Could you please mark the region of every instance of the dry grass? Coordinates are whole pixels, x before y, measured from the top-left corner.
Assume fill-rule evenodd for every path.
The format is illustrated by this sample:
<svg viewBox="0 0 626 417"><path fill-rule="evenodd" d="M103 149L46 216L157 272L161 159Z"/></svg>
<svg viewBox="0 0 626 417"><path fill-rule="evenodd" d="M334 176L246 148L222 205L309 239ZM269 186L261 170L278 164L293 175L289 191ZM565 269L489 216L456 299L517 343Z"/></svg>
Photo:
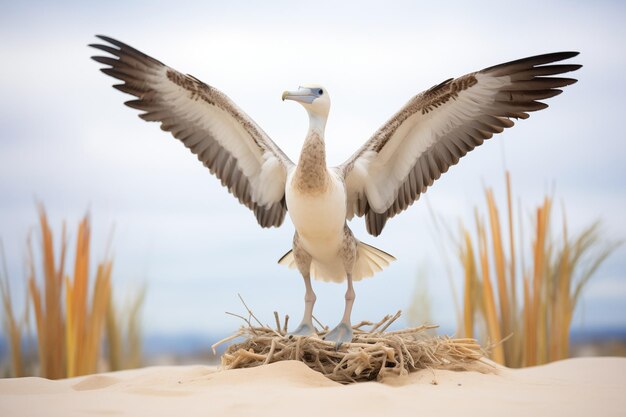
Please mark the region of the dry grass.
<svg viewBox="0 0 626 417"><path fill-rule="evenodd" d="M73 282L68 276L65 280L66 304L67 377L72 377L96 372L103 333L103 327L107 310L111 296L111 278L112 260L107 260L98 264L91 297L88 293L89 281L89 262L90 230L89 220L86 216L81 222L79 226L76 249L76 256Z"/></svg>
<svg viewBox="0 0 626 417"><path fill-rule="evenodd" d="M11 374L16 377L21 377L26 375L21 345L23 338L23 329L25 329L28 318L28 300L27 298L24 307L24 311L20 319L16 318L11 297L11 293L5 256L2 241L0 241L0 258L2 262L2 268L0 271L0 295L2 299L4 314L4 326L7 332L8 336L11 355Z"/></svg>
<svg viewBox="0 0 626 417"><path fill-rule="evenodd" d="M59 250L56 254L53 236L44 208L39 205L40 251L35 251L29 237L28 242L28 297L34 312L39 364L39 375L51 379L70 377L97 372L101 357L105 323L110 322L115 314L112 310L111 282L112 260L108 258L97 264L94 276L90 278L90 245L91 231L89 217L85 216L78 225L73 273L71 277L65 268L67 251L66 229L63 225ZM10 341L14 377L25 375L20 340L28 322L28 317L19 323L15 318L8 287L8 279L2 278L0 287ZM138 311L143 301L143 293L135 302L129 321L131 329L128 334L131 348L125 350L132 358L124 357L123 364L138 363L140 354ZM114 326L108 331L109 352L121 352L122 338ZM37 268L35 253L40 253L41 268Z"/></svg>
<svg viewBox="0 0 626 417"><path fill-rule="evenodd" d="M593 224L574 237L569 236L565 218L560 237L553 237L551 230L552 198L546 196L541 205L534 210L533 220L534 224L531 246L531 265L527 268L523 261L523 242L516 246L510 175L506 172L506 187L508 248L505 242L498 209L492 189L486 189L488 228L482 214L475 212L476 232L474 240L466 227L462 226L462 236L459 246L459 259L464 271L463 313L460 328L464 337L474 337L477 329L481 329L490 347L491 356L495 361L510 367L531 366L569 357L569 331L574 310L585 285L600 265L618 244L601 244L599 223ZM519 226L520 241L524 227ZM516 263L517 259L522 259L522 266Z"/></svg>
<svg viewBox="0 0 626 417"><path fill-rule="evenodd" d="M46 378L55 379L66 377L65 364L65 325L62 313L63 308L62 291L66 250L67 244L64 224L63 228L61 249L57 263L55 259L52 232L47 220L45 210L40 205L39 214L41 237L41 245L43 280L43 284L40 284L37 278L33 248L29 238L28 245L29 255L28 264L29 271L28 280L28 288L35 315L40 368L40 374Z"/></svg>
<svg viewBox="0 0 626 417"><path fill-rule="evenodd" d="M287 336L288 315L282 327L277 313L275 313L276 327L272 328L259 322L249 309L249 319L238 315L248 324L233 335L213 345L214 353L217 346L239 337L246 338L243 342L230 345L222 357L222 367L226 369L249 368L286 360L298 360L332 380L345 384L373 380L379 380L390 375L405 375L410 372L425 368L450 369L465 369L471 364L482 358L480 347L474 339L457 339L429 336L425 331L438 326L422 326L396 331L385 331L400 315L400 311L393 316L387 316L377 323L363 322L353 325L354 337L351 343L342 344L337 350L335 343L321 339L328 331L327 326L315 336ZM252 319L256 321L257 325L252 325ZM368 330L362 329L369 326Z"/></svg>
<svg viewBox="0 0 626 417"><path fill-rule="evenodd" d="M42 289L36 275L36 268L32 245L29 244L29 289L35 313L41 375L47 378L54 379L77 376L96 372L102 339L105 316L111 293L111 276L112 260L107 260L98 264L94 281L90 283L89 275L90 231L89 217L85 216L79 225L77 236L73 278L64 272L65 259L67 251L67 240L64 226L61 240L60 255L55 263L53 236L44 208L39 206L43 280Z"/></svg>
<svg viewBox="0 0 626 417"><path fill-rule="evenodd" d="M106 316L106 334L108 349L108 358L109 370L114 371L125 369L137 368L142 365L142 347L141 332L140 313L145 299L147 287L144 285L133 299L128 307L124 309L120 309L116 308L112 300L109 304Z"/></svg>

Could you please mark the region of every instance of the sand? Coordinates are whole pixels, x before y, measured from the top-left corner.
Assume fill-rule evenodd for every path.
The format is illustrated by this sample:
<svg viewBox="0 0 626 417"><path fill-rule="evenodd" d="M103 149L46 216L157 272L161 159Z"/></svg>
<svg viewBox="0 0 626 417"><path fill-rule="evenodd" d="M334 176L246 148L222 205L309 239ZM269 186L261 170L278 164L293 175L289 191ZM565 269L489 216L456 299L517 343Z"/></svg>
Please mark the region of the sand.
<svg viewBox="0 0 626 417"><path fill-rule="evenodd" d="M286 361L256 368L222 371L207 366L155 367L55 381L38 378L0 379L0 416L173 416L177 417L208 416L410 416L497 416L501 417L580 416L626 416L626 358L584 358L567 360L539 367L515 370L498 367L492 373L443 371L421 371L405 377L389 378L382 383L370 382L343 386L327 379L298 362Z"/></svg>

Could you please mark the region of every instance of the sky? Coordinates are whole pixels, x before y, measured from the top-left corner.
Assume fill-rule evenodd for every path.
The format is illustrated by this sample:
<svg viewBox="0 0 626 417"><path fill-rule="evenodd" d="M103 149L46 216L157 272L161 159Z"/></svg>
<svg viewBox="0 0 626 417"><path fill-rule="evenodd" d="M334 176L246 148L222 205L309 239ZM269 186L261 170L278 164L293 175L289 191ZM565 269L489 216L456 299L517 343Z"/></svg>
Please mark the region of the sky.
<svg viewBox="0 0 626 417"><path fill-rule="evenodd" d="M450 283L460 292L462 272L458 269L453 246L444 257L430 209L456 233L460 219L472 226L473 206L484 208L484 186L493 187L500 205L504 205L504 168L511 170L515 195L525 220L547 192L555 197L555 225L564 206L572 234L599 219L605 241L616 242L626 239L626 143L623 131L626 59L625 3L604 1L504 2L325 2L166 2L154 1L62 2L1 2L0 25L0 127L0 227L14 299L22 299L25 276L26 238L32 232L36 243L36 202L44 203L58 238L64 219L72 236L82 215L89 211L93 224L93 259L102 259L112 229L114 295L120 304L131 298L145 282L148 289L143 318L145 332L171 334L229 332L241 323L223 312L243 313L238 293L262 319L271 322L274 309L299 321L303 308L304 286L298 273L275 263L290 247L294 229L288 218L280 229L260 229L250 211L238 203L180 143L121 104L131 98L110 87L114 80L98 72L99 65L88 58L96 52L88 47L98 33L117 38L185 73L189 73L227 93L295 161L308 126L306 112L294 102L280 102L281 93L305 83L321 83L331 95L332 106L326 132L329 165L341 164L412 96L448 78L518 58L547 52L574 50L582 53L572 61L585 66L575 74L580 81L547 103L551 106L483 144L450 169L416 204L390 221L379 238L367 235L362 218L349 223L358 238L395 255L398 260L377 276L357 283L353 320L374 320L410 305L416 291L428 291L433 322L454 330L456 313ZM622 245L607 259L587 287L576 314L574 327L626 327L626 245ZM313 282L318 297L315 314L322 322L335 325L343 310L344 285Z"/></svg>

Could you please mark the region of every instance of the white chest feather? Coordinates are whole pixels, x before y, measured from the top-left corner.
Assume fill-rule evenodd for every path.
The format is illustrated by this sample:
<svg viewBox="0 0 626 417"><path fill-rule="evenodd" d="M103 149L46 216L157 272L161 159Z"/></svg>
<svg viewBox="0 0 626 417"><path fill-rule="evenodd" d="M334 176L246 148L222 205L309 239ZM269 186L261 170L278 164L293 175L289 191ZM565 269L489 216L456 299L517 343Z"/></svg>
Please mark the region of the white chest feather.
<svg viewBox="0 0 626 417"><path fill-rule="evenodd" d="M303 192L296 187L294 179L294 172L288 177L285 197L289 214L298 234L302 240L306 249L315 257L317 252L323 252L325 248L334 249L341 243L343 236L343 230L346 218L346 191L343 183L334 172L329 171L329 179L327 187L323 190L315 193L309 193Z"/></svg>

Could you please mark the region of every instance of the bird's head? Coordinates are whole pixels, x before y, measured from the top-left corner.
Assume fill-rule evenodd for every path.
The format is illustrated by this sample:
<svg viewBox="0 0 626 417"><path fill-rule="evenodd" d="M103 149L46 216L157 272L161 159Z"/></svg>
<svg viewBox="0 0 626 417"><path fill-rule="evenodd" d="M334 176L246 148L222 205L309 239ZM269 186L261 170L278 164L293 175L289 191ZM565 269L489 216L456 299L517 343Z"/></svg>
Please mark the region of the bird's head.
<svg viewBox="0 0 626 417"><path fill-rule="evenodd" d="M300 86L297 91L287 91L283 92L282 97L283 100L293 100L298 102L303 105L310 115L321 117L327 119L330 108L330 99L327 90L320 85L308 84L308 85Z"/></svg>

